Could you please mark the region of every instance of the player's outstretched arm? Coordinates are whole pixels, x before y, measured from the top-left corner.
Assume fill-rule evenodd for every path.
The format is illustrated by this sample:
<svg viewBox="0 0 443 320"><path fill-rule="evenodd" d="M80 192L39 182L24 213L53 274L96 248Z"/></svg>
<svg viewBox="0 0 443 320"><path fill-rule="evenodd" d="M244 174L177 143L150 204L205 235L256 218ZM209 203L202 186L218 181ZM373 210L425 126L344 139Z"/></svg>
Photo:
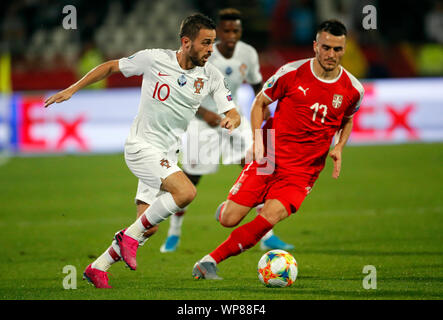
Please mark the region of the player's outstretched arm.
<svg viewBox="0 0 443 320"><path fill-rule="evenodd" d="M229 134L230 133L241 124L241 118L239 114L235 108L233 108L224 113L225 116L220 123L220 126L229 130Z"/></svg>
<svg viewBox="0 0 443 320"><path fill-rule="evenodd" d="M338 179L341 170L342 154L343 149L347 142L352 131L353 123L353 119L351 118L344 117L339 131L338 132L338 140L333 149L330 151L329 156L333 159L334 163L334 167L332 175L333 179Z"/></svg>
<svg viewBox="0 0 443 320"><path fill-rule="evenodd" d="M53 95L46 100L44 106L45 108L54 103L59 103L68 100L74 93L83 88L89 85L99 81L103 79L112 74L120 71L119 66L118 60L112 60L101 64L90 71L83 77L78 81L69 87Z"/></svg>

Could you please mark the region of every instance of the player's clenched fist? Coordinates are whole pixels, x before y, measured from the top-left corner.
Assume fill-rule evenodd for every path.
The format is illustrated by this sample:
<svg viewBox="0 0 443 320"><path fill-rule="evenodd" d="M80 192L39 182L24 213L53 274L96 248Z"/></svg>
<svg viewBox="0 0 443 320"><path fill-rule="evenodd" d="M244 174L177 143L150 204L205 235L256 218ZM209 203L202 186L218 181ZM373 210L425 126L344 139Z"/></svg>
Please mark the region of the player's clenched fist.
<svg viewBox="0 0 443 320"><path fill-rule="evenodd" d="M65 101L71 98L71 97L73 93L71 90L67 89L65 89L53 95L47 99L46 98L44 106L45 108L47 107L55 102L58 103Z"/></svg>
<svg viewBox="0 0 443 320"><path fill-rule="evenodd" d="M220 122L220 126L229 130L229 133L231 133L234 128L235 128L233 119L230 118L230 117L226 117Z"/></svg>
<svg viewBox="0 0 443 320"><path fill-rule="evenodd" d="M241 121L240 115L238 113L235 108L234 108L225 113L225 116L220 123L220 126L229 130L229 133L240 125Z"/></svg>

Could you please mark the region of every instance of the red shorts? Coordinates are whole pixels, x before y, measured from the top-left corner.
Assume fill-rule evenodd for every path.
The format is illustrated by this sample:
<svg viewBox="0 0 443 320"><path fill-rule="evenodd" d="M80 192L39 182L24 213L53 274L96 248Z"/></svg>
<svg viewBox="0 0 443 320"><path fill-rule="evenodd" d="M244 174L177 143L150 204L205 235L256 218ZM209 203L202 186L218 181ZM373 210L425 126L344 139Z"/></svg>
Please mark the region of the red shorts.
<svg viewBox="0 0 443 320"><path fill-rule="evenodd" d="M318 175L311 175L292 173L280 173L275 171L271 174L259 174L261 166L254 162L246 165L230 191L227 200L231 200L238 204L250 207L254 207L262 203L269 199L277 199L284 205L289 215L297 211L307 195L311 190Z"/></svg>

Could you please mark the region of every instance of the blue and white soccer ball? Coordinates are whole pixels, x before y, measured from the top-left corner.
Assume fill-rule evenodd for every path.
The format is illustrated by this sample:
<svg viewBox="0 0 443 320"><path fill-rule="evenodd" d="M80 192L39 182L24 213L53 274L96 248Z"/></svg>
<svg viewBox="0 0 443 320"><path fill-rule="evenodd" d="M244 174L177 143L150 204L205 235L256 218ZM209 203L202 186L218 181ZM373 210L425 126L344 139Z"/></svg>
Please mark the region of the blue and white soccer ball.
<svg viewBox="0 0 443 320"><path fill-rule="evenodd" d="M287 287L293 284L297 278L298 270L297 263L294 257L289 253L283 250L271 250L264 254L259 261L257 266L259 280L267 287Z"/></svg>

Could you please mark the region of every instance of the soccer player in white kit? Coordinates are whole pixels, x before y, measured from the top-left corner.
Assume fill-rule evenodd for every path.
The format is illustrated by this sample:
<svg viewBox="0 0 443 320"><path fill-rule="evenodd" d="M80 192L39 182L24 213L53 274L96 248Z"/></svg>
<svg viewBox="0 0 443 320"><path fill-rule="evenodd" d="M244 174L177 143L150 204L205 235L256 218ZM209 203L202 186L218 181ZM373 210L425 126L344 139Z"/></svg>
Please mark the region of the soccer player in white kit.
<svg viewBox="0 0 443 320"><path fill-rule="evenodd" d="M252 144L252 133L249 121L245 116L241 114L241 125L231 135L217 126L221 119L217 111L217 106L212 96L207 96L202 102L195 119L191 120L183 140L182 154L183 152L182 167L184 172L193 183L197 185L202 175L210 174L217 172L221 155L223 164L239 164L244 165L246 152ZM240 40L242 33L241 12L233 7L219 10L217 28L217 41L214 47L214 51L208 61L218 68L224 75L232 94L232 99L237 106L237 110L241 113L237 100L237 91L244 82L251 84L256 95L262 88L262 76L260 72L259 60L257 52L253 47ZM167 237L160 249L161 252L175 252L178 246L185 212L187 208L170 216L170 224ZM262 250L277 249L292 250L294 245L285 243L270 230L261 240L261 246ZM267 107L264 117L265 121L269 115ZM262 206L258 206L258 212Z"/></svg>
<svg viewBox="0 0 443 320"><path fill-rule="evenodd" d="M226 116L220 121L220 126L231 131L239 126L241 119L231 98L231 93L225 84L223 75L214 66L206 63L213 51L213 44L216 38L215 23L209 18L201 14L195 14L188 17L182 22L180 30L181 45L178 51L159 49L148 49L140 51L129 57L107 62L96 67L76 83L64 90L52 96L45 101L45 107L55 102L59 103L68 99L77 91L116 72L121 72L124 76L143 75L139 109L125 144L125 160L130 170L139 180L136 198L137 208L137 220L129 227L116 233L111 246L97 259L86 268L83 276L98 288L109 288L107 271L112 264L122 259L130 269L136 270L136 255L138 247L157 231L159 223L186 207L195 197L197 189L177 165L177 155L181 137L205 96L211 95L217 106L217 112Z"/></svg>

